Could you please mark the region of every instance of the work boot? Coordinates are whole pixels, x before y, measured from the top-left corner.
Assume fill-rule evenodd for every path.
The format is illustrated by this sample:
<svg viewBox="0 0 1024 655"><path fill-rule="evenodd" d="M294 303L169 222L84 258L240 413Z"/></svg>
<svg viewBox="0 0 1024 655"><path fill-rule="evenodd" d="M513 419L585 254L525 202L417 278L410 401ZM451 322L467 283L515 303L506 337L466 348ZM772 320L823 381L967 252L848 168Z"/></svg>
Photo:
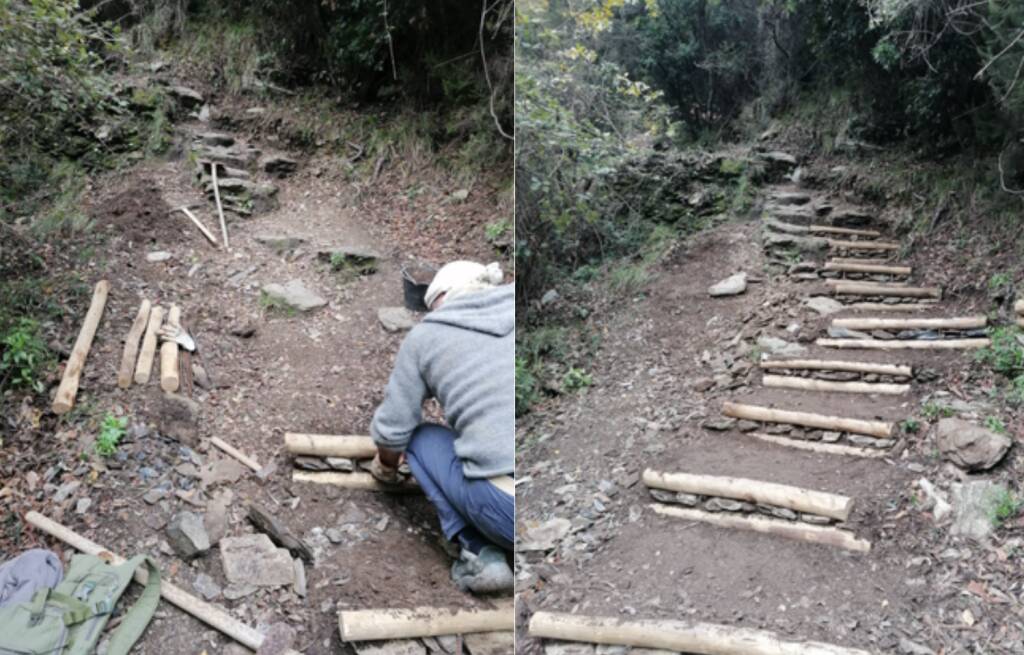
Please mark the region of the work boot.
<svg viewBox="0 0 1024 655"><path fill-rule="evenodd" d="M513 588L513 573L507 562L504 552L496 546L489 545L482 548L479 554L475 555L466 549L462 550L460 558L453 564L451 572L452 578L456 585L463 591L469 591L475 594L494 594L511 592Z"/></svg>

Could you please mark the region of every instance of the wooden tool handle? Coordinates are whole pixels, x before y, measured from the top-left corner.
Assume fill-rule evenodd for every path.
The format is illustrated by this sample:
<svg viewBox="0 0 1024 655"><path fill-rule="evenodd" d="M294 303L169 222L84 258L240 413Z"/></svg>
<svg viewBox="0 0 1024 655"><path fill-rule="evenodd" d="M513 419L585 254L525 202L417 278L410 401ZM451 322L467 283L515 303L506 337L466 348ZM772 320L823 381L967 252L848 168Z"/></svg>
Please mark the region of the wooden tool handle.
<svg viewBox="0 0 1024 655"><path fill-rule="evenodd" d="M71 410L74 405L80 381L80 377L103 313L110 287L110 283L104 279L96 284L89 308L64 371L63 377L52 405L52 410L57 414L64 414Z"/></svg>

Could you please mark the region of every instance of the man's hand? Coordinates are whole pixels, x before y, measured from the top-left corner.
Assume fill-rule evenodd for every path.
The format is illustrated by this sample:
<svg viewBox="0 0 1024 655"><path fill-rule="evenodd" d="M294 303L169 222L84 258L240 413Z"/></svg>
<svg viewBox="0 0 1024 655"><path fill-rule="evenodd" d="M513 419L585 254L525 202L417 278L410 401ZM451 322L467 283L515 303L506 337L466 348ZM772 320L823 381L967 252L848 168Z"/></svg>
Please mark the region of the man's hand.
<svg viewBox="0 0 1024 655"><path fill-rule="evenodd" d="M388 484L398 484L402 481L398 471L402 453L381 448L378 448L377 454L372 462L369 470L372 476L381 483Z"/></svg>

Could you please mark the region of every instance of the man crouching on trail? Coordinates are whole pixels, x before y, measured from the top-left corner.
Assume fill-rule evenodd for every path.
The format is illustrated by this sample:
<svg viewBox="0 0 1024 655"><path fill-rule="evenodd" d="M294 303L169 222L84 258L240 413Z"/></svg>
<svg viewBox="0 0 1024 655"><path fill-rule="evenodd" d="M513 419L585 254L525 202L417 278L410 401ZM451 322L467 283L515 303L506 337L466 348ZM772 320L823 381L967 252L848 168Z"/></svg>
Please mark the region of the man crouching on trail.
<svg viewBox="0 0 1024 655"><path fill-rule="evenodd" d="M454 261L439 269L428 288L424 302L430 311L402 342L384 397L373 418L370 431L379 450L370 470L381 483L396 483L399 478L397 469L403 456L417 482L438 513L444 536L461 547L461 555L452 568L452 578L461 589L479 593L511 592L514 578L504 553L513 549L514 529L514 285L499 285L503 277L496 263L486 267L469 261ZM421 421L422 402L431 395L439 401L451 428Z"/></svg>

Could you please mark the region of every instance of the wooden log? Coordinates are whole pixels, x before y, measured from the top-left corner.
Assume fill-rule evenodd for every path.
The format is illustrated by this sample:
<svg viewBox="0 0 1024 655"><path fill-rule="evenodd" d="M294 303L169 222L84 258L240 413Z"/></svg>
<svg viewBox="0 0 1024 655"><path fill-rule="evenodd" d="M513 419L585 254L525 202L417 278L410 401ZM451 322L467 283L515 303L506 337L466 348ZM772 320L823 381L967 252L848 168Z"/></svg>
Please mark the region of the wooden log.
<svg viewBox="0 0 1024 655"><path fill-rule="evenodd" d="M852 303L845 306L842 311L857 311L888 312L906 312L927 311L934 310L934 303L930 301L927 303L908 303L892 304L869 302Z"/></svg>
<svg viewBox="0 0 1024 655"><path fill-rule="evenodd" d="M377 448L370 436L309 434L299 433L285 433L285 443L287 451L292 454L322 457L343 457L353 459L371 459L377 454Z"/></svg>
<svg viewBox="0 0 1024 655"><path fill-rule="evenodd" d="M811 225L809 228L810 233L861 236L871 238L876 238L881 237L881 232L874 230L836 227L820 225Z"/></svg>
<svg viewBox="0 0 1024 655"><path fill-rule="evenodd" d="M343 642L363 641L387 639L402 639L468 633L514 631L515 615L512 601L498 601L492 608L468 609L453 609L433 607L422 607L410 609L388 609L344 610L339 613L339 631Z"/></svg>
<svg viewBox="0 0 1024 655"><path fill-rule="evenodd" d="M159 306L154 306L151 311L147 327L143 338L142 345L135 371L134 377L136 384L144 385L149 382L154 361L157 344L157 334L162 324L164 316L164 309Z"/></svg>
<svg viewBox="0 0 1024 655"><path fill-rule="evenodd" d="M275 544L290 551L310 564L314 563L315 558L311 547L282 523L267 510L251 502L248 507L248 518L258 530L267 534Z"/></svg>
<svg viewBox="0 0 1024 655"><path fill-rule="evenodd" d="M131 384L142 337L147 325L152 305L148 299L143 299L135 319L125 339L121 361L118 373L117 383L120 388L128 388Z"/></svg>
<svg viewBox="0 0 1024 655"><path fill-rule="evenodd" d="M682 519L708 523L719 527L748 530L806 542L834 546L857 552L866 553L870 551L871 544L864 540L857 538L852 532L829 526L820 526L758 516L737 515L730 513L714 513L706 511L654 503L651 508L657 513Z"/></svg>
<svg viewBox="0 0 1024 655"><path fill-rule="evenodd" d="M1017 314L1024 314L1024 299L1020 299L1015 302L1014 308Z"/></svg>
<svg viewBox="0 0 1024 655"><path fill-rule="evenodd" d="M53 412L57 414L64 414L70 411L74 405L83 369L105 307L110 285L107 280L101 280L95 286L90 305L64 370L63 376L52 405Z"/></svg>
<svg viewBox="0 0 1024 655"><path fill-rule="evenodd" d="M215 247L219 247L219 244L214 236L206 227L186 206L178 207L201 232Z"/></svg>
<svg viewBox="0 0 1024 655"><path fill-rule="evenodd" d="M756 432L745 433L752 437L766 442L802 450L826 454L843 455L871 458L881 458L888 455L888 451L884 449L867 448L851 446L844 444L816 442Z"/></svg>
<svg viewBox="0 0 1024 655"><path fill-rule="evenodd" d="M212 444L227 454L233 457L246 466L255 472L260 472L262 468L257 461L243 453L218 437L212 437L210 440Z"/></svg>
<svg viewBox="0 0 1024 655"><path fill-rule="evenodd" d="M927 298L941 299L941 289L934 287L913 287L895 283L874 283L847 281L838 281L831 285L833 293L837 295L887 296L894 297Z"/></svg>
<svg viewBox="0 0 1024 655"><path fill-rule="evenodd" d="M683 473L664 473L647 468L641 478L648 487L704 496L728 498L792 509L796 511L828 517L843 521L847 520L854 500L841 495L751 479Z"/></svg>
<svg viewBox="0 0 1024 655"><path fill-rule="evenodd" d="M735 418L748 420L790 424L827 430L860 434L883 438L889 438L892 433L893 427L891 423L880 421L843 418L804 412L783 410L729 402L725 402L722 411L724 415Z"/></svg>
<svg viewBox="0 0 1024 655"><path fill-rule="evenodd" d="M901 248L898 243L874 241L849 241L828 239L828 243L829 247L837 249L862 250L897 251Z"/></svg>
<svg viewBox="0 0 1024 655"><path fill-rule="evenodd" d="M528 627L530 637L690 653L697 655L871 655L868 651L843 647L812 641L790 641L775 632L734 626L675 620L624 619L617 617L593 617L540 611L533 614Z"/></svg>
<svg viewBox="0 0 1024 655"><path fill-rule="evenodd" d="M1016 323L1018 327L1024 328L1024 317L1019 317L1016 319Z"/></svg>
<svg viewBox="0 0 1024 655"><path fill-rule="evenodd" d="M972 316L947 318L835 318L832 322L833 327L855 330L871 330L875 329L888 330L937 329L974 329L987 327L987 317L983 315Z"/></svg>
<svg viewBox="0 0 1024 655"><path fill-rule="evenodd" d="M292 476L293 482L307 482L319 484L329 484L349 489L395 493L421 493L421 489L412 479L397 485L387 485L376 480L371 474L363 472L353 472L349 473L334 471L310 471L294 470Z"/></svg>
<svg viewBox="0 0 1024 655"><path fill-rule="evenodd" d="M828 271L874 274L887 274L897 276L910 276L912 272L912 267L902 266L871 264L837 263L830 261L825 263L823 270Z"/></svg>
<svg viewBox="0 0 1024 655"><path fill-rule="evenodd" d="M765 360L760 362L760 367L764 369L813 370L845 371L904 377L912 377L912 368L909 366L867 362L859 362L836 360L807 360L795 359L793 360Z"/></svg>
<svg viewBox="0 0 1024 655"><path fill-rule="evenodd" d="M910 384L873 383L858 381L835 381L811 379L792 376L765 374L762 379L764 386L775 388L785 388L812 391L894 395L899 395L909 392Z"/></svg>
<svg viewBox="0 0 1024 655"><path fill-rule="evenodd" d="M253 650L258 650L264 641L264 635L257 630L235 619L224 609L201 600L163 578L160 590L161 597L191 615ZM30 511L25 516L26 522L81 552L96 556L106 553L112 564L117 565L124 563L124 558L116 554L35 511ZM147 578L146 570L140 568L135 574L135 580L144 585ZM285 655L299 655L296 651L288 650Z"/></svg>
<svg viewBox="0 0 1024 655"><path fill-rule="evenodd" d="M895 339L891 340L875 339L837 339L821 338L816 340L816 345L843 349L872 349L885 350L908 349L924 350L939 349L945 350L952 349L974 349L986 347L992 342L987 338L927 340L903 340Z"/></svg>
<svg viewBox="0 0 1024 655"><path fill-rule="evenodd" d="M828 263L841 264L864 265L892 265L892 260L889 258L855 258L834 257L827 259Z"/></svg>
<svg viewBox="0 0 1024 655"><path fill-rule="evenodd" d="M871 280L853 280L845 279L829 278L824 280L824 283L834 291L834 288L842 284L855 284L876 285L882 288L907 288L911 286L909 282L903 281L880 282Z"/></svg>
<svg viewBox="0 0 1024 655"><path fill-rule="evenodd" d="M160 345L160 355L161 371L160 386L166 392L174 392L178 390L180 383L180 377L178 363L178 350L179 346L176 341L167 340ZM167 324L171 329L180 329L180 323L181 309L176 305L172 305L168 313Z"/></svg>
<svg viewBox="0 0 1024 655"><path fill-rule="evenodd" d="M225 218L219 192L218 176L216 163L211 167L212 173L212 183L216 205L218 213L223 241L223 246L225 250L229 250L229 242Z"/></svg>

